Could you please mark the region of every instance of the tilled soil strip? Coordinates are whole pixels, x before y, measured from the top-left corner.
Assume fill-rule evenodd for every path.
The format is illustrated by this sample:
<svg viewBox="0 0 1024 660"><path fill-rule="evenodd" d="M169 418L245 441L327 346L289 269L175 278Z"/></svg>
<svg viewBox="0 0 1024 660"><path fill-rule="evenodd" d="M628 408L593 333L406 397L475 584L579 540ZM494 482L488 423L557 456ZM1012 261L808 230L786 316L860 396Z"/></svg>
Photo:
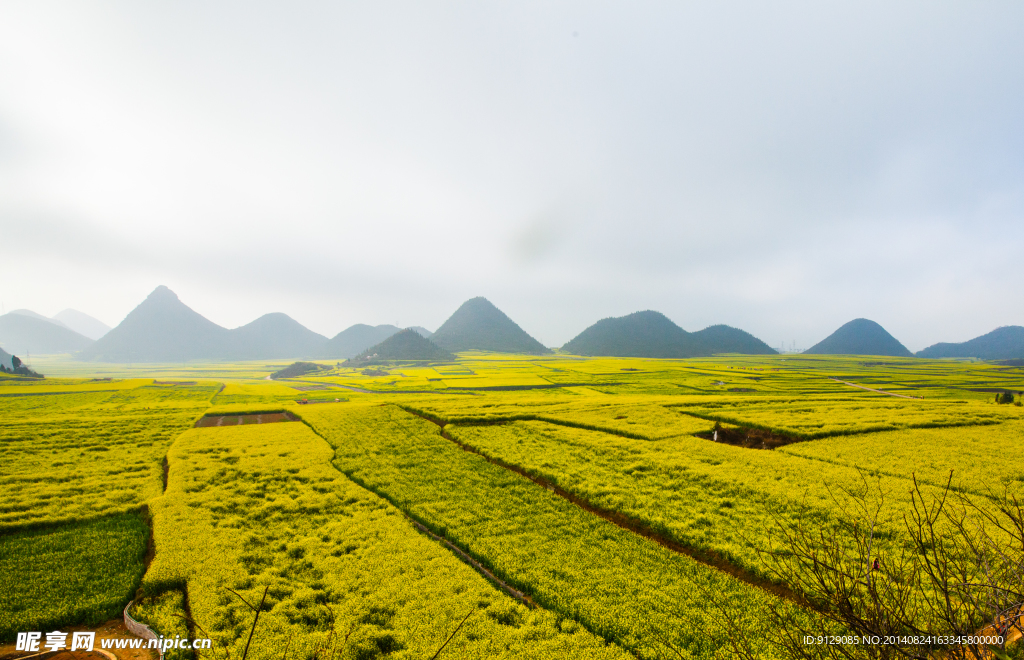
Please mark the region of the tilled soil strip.
<svg viewBox="0 0 1024 660"><path fill-rule="evenodd" d="M194 428L200 428L241 425L246 424L257 424L281 422L289 422L298 421L298 418L290 412L274 412L270 413L241 414L205 416L196 421Z"/></svg>
<svg viewBox="0 0 1024 660"><path fill-rule="evenodd" d="M478 455L493 464L516 473L528 479L586 511L603 519L621 528L644 537L674 552L685 555L701 563L728 574L741 581L805 607L812 607L804 598L785 586L763 579L750 571L734 564L721 555L713 551L686 546L674 540L663 536L653 530L645 523L618 512L598 507L574 494L564 490L542 478L531 474L521 467L486 455L471 446L466 445L451 437L444 429L445 424L409 411L405 411L413 415L431 422L441 428L440 435L465 451Z"/></svg>

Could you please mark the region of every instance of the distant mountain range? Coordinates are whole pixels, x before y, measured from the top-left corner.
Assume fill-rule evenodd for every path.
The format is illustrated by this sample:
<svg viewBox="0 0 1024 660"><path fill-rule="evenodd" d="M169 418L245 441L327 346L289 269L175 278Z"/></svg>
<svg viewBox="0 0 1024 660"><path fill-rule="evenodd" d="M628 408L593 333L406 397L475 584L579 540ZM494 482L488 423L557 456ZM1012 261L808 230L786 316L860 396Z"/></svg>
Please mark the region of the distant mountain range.
<svg viewBox="0 0 1024 660"><path fill-rule="evenodd" d="M53 316L52 320L59 322L78 333L96 341L112 329L104 323L82 312L72 309L66 309Z"/></svg>
<svg viewBox="0 0 1024 660"><path fill-rule="evenodd" d="M69 309L49 318L23 308L0 316L0 359L10 364L10 355L75 353L79 359L115 362L179 362L188 360L327 359L353 358L381 348L398 359L448 359L451 353L472 350L539 355L551 352L483 296L465 301L434 334L419 326L405 329L425 340L421 343L397 326L356 324L328 339L281 313L267 314L246 325L230 330L213 323L181 302L167 287L159 286L114 329L85 314ZM696 332L687 332L657 311L641 311L621 317L599 320L560 349L578 355L667 358L685 358L725 353L772 354L776 351L746 331L717 324ZM867 319L854 319L805 352L809 354L867 355L911 357L911 352L880 325ZM1024 360L1024 326L1005 326L964 343L938 343L915 354L923 358L971 357L989 360Z"/></svg>
<svg viewBox="0 0 1024 660"><path fill-rule="evenodd" d="M452 315L431 337L432 341L443 349L453 352L476 350L511 353L534 354L548 354L552 351L525 332L513 321L485 298L477 297L464 302Z"/></svg>
<svg viewBox="0 0 1024 660"><path fill-rule="evenodd" d="M969 357L990 360L1002 360L1020 358L1024 358L1024 326L1004 326L986 334L968 341L960 343L938 343L928 347L917 353L917 357L934 358Z"/></svg>
<svg viewBox="0 0 1024 660"><path fill-rule="evenodd" d="M876 322L861 318L846 323L826 338L805 351L804 354L823 354L913 357L911 352Z"/></svg>
<svg viewBox="0 0 1024 660"><path fill-rule="evenodd" d="M92 344L93 340L51 319L23 310L17 310L0 316L0 346L10 353L18 355L23 358L31 354L49 354L70 353L84 349Z"/></svg>
<svg viewBox="0 0 1024 660"><path fill-rule="evenodd" d="M711 326L698 332L688 333L659 312L647 310L620 317L603 319L588 328L562 347L563 351L578 355L658 358L683 358L712 355L718 353L773 354L778 353L762 341L743 331L724 325Z"/></svg>

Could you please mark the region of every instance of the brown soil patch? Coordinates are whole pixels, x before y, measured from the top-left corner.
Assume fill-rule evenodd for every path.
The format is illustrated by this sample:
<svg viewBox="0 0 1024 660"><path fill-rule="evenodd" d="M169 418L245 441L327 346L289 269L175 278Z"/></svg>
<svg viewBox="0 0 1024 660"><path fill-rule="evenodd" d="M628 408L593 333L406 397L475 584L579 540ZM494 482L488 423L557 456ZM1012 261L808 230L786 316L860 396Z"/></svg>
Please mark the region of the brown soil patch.
<svg viewBox="0 0 1024 660"><path fill-rule="evenodd" d="M745 428L741 427L729 428L716 424L714 431L694 434L699 437L715 442L753 449L772 449L797 442L805 440L799 437L776 433L772 431L755 428Z"/></svg>
<svg viewBox="0 0 1024 660"><path fill-rule="evenodd" d="M194 427L199 428L240 425L298 421L297 417L291 413L286 411L279 412L209 416L204 416L197 421Z"/></svg>

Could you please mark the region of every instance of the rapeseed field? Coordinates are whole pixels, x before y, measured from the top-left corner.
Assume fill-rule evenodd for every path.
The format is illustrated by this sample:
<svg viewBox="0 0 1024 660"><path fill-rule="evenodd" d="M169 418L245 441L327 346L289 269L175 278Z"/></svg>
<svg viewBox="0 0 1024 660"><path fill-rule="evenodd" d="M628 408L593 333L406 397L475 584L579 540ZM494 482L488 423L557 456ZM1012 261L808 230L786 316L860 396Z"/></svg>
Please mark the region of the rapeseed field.
<svg viewBox="0 0 1024 660"><path fill-rule="evenodd" d="M103 379L0 380L0 568L22 586L0 593L0 641L20 631L101 622L137 598L133 612L165 636L211 636L215 646L201 657L241 656L254 617L250 605L266 594L249 657L376 657L430 657L456 632L440 657L730 657L729 635L741 629L762 657L775 658L778 651L765 610L778 605L813 623L819 620L770 582L761 553L777 525L812 521L826 531L844 514L836 493L865 485L887 494L876 549L882 557L901 548L900 525L915 478L927 495L947 484L975 499L1021 491L1024 473L1012 458L1024 437L1022 407L994 404L992 390L1024 391L1024 369L958 361L820 356L733 356L680 360L516 356L471 352L449 365L398 364L368 371L337 366L296 380L266 381L274 364L161 365L145 378L144 368L101 365ZM200 417L291 410L301 421L192 429ZM772 432L791 444L755 450L714 441L715 428ZM502 584L525 595L532 608L504 592ZM151 564L144 563L150 535Z"/></svg>

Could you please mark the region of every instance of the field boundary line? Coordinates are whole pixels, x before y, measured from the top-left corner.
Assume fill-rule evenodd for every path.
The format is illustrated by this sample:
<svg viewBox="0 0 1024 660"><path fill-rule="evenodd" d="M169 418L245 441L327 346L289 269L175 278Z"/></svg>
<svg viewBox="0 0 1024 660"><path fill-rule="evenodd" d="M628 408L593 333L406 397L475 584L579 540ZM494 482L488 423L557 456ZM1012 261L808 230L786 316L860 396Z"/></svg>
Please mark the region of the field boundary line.
<svg viewBox="0 0 1024 660"><path fill-rule="evenodd" d="M515 473L533 482L574 505L622 529L648 539L675 553L684 555L700 563L727 574L747 584L805 607L812 607L810 603L798 593L785 586L764 579L752 572L733 563L717 552L685 545L653 530L648 524L617 511L602 508L575 494L560 488L542 477L530 473L521 467L490 456L451 437L444 429L445 424L417 414L403 408L407 413L439 426L440 436L467 452L477 455L497 466Z"/></svg>
<svg viewBox="0 0 1024 660"><path fill-rule="evenodd" d="M361 479L350 472L344 471L334 464L338 450L309 422L300 416L299 420L331 448L334 454L330 463L332 468L361 488L387 502L397 510L422 533L443 544L501 590L531 609L536 609L540 607L535 601L523 592L513 587L497 576L467 552L447 539L433 532L425 525L419 521L389 496L366 483ZM603 639L601 635L593 633Z"/></svg>
<svg viewBox="0 0 1024 660"><path fill-rule="evenodd" d="M507 584L467 553L450 541L434 533L423 524L405 514L406 518L420 531L438 542L442 543L498 586L509 595L518 600L531 609L537 609L537 605L529 596Z"/></svg>
<svg viewBox="0 0 1024 660"><path fill-rule="evenodd" d="M843 380L834 377L830 377L831 380L853 387L894 397L915 400L920 400L924 397L917 397L899 394L872 388Z"/></svg>

